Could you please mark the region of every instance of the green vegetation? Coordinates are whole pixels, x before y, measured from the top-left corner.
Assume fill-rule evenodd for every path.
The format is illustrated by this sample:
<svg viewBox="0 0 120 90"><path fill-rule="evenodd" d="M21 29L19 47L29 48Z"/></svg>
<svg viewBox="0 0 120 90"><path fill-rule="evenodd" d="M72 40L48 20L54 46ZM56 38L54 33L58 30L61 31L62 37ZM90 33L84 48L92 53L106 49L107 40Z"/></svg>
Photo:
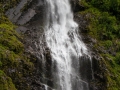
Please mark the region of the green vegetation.
<svg viewBox="0 0 120 90"><path fill-rule="evenodd" d="M34 63L30 62L29 58L25 55L24 50L23 44L21 43L19 39L21 39L20 37L15 31L13 27L14 27L14 25L8 24L0 24L0 71L6 74L0 74L0 79L2 79L2 77L6 77L7 78L3 81L5 82L0 82L0 86L4 88L0 88L2 90L17 90L12 86L14 86L13 84L14 82L15 86L17 82L22 82L20 83L24 82L22 78L24 76L31 75L32 71L33 73L34 66L33 68L33 64ZM21 86L19 85L15 87L17 87L17 88ZM13 79L13 82L12 81Z"/></svg>
<svg viewBox="0 0 120 90"><path fill-rule="evenodd" d="M19 3L20 0L0 0L0 7L3 7L1 8L0 9L0 11L5 11L10 8L14 7L17 3Z"/></svg>
<svg viewBox="0 0 120 90"><path fill-rule="evenodd" d="M79 13L86 15L85 19L89 21L87 22L90 22L88 26L89 32L89 34L93 36L93 37L98 39L101 40L112 40L116 38L119 38L120 36L120 27L119 23L116 22L118 22L115 16L111 16L108 12L100 12L98 9L94 8L90 8L82 12Z"/></svg>
<svg viewBox="0 0 120 90"><path fill-rule="evenodd" d="M82 1L78 3L83 6L85 10L78 12L85 17L83 18L90 23L87 26L89 36L96 39L97 41L96 45L95 43L95 49L96 47L99 51L99 54L103 57L103 61L106 66L108 70L104 74L106 78L106 90L120 90L120 0L82 0Z"/></svg>
<svg viewBox="0 0 120 90"><path fill-rule="evenodd" d="M6 76L4 72L0 70L0 90L16 90L16 89L13 83L12 82L11 78L10 78L7 76Z"/></svg>
<svg viewBox="0 0 120 90"><path fill-rule="evenodd" d="M33 71L33 64L34 63L30 62L29 58L24 52L24 46L20 40L22 40L22 38L15 30L16 26L12 24L4 14L7 9L12 7L16 5L19 1L20 0L1 0L0 3L0 90L18 90L15 88L19 88L21 87L21 83L25 83L24 79L21 78L28 75L30 75ZM25 87L24 90L27 90Z"/></svg>
<svg viewBox="0 0 120 90"><path fill-rule="evenodd" d="M5 73L9 67L14 67L13 65L15 62L15 57L19 56L14 53L18 53L19 52L18 48L22 46L22 44L19 45L20 41L19 43L17 43L18 41L16 37L13 35L16 33L13 33L13 27L7 24L0 24L0 84L1 90L16 90L15 86L14 86L12 81L11 78L6 75L5 75L4 71Z"/></svg>

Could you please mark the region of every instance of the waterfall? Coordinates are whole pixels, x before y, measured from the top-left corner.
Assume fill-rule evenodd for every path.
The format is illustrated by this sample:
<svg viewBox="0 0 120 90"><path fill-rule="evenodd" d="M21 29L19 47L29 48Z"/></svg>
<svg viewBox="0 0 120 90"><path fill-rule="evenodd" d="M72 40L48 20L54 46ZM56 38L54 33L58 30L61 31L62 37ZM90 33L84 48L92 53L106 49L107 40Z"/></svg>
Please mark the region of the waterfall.
<svg viewBox="0 0 120 90"><path fill-rule="evenodd" d="M85 62L89 62L89 56L88 51L85 44L81 41L81 38L78 33L78 25L73 19L73 13L72 13L69 0L46 0L47 2L47 11L46 20L45 33L45 37L47 45L47 46L50 50L52 59L53 71L52 69L54 80L55 86L54 86L56 90L89 90L89 84L86 79L85 81L83 78L84 77L81 72L82 71L81 67ZM87 58L84 58L85 57Z"/></svg>

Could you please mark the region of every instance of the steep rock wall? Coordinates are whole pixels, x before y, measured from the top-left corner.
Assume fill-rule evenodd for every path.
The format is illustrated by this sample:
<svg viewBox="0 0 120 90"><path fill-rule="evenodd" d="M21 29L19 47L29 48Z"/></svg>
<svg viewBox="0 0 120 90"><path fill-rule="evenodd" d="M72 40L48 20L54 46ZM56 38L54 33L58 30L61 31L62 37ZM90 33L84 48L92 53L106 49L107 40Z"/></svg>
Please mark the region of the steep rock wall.
<svg viewBox="0 0 120 90"><path fill-rule="evenodd" d="M28 56L30 56L32 62L34 63L35 69L32 75L31 74L31 78L27 77L28 79L28 84L30 84L29 90L44 90L47 84L48 89L51 90L51 87L53 87L52 82L53 84L51 73L51 58L49 50L46 46L46 43L44 39L44 32L43 28L44 24L44 16L46 12L45 10L46 6L46 4L45 0L21 0L16 7L9 9L6 13L6 14L11 21L18 26L16 30L18 33L23 34L24 34L24 38L23 42L25 47L25 54L26 52ZM25 87L20 87L19 90L20 90Z"/></svg>
<svg viewBox="0 0 120 90"><path fill-rule="evenodd" d="M46 84L50 87L52 88L53 87L52 83L52 77L53 77L51 73L51 58L49 49L46 47L46 43L44 39L44 32L43 28L44 24L44 16L46 12L45 10L46 6L46 4L45 0L21 0L19 4L15 7L10 9L6 12L6 14L11 21L18 26L17 31L18 32L24 34L24 38L23 42L25 46L26 53L31 56L31 61L33 61L35 68L34 74L28 79L31 79L32 77L32 82L31 80L27 80L30 82L30 90L32 89L35 90L44 90L45 86L44 84ZM104 85L105 81L104 80L105 78L103 74L106 68L102 62L102 56L101 58L94 47L93 49L93 44L96 43L96 40L88 36L87 33L86 26L90 23L83 18L85 17L79 14L75 14L75 19L79 24L80 31L79 31L82 36L83 41L86 43L90 51L92 56L93 64L94 79L91 83L91 90L105 90L105 86L107 85ZM71 5L73 6L73 10L75 13L81 10L84 10L84 7L81 5L80 7L78 0L71 0ZM34 61L32 60L35 59ZM21 87L23 88L25 87ZM20 90L21 88L19 89Z"/></svg>

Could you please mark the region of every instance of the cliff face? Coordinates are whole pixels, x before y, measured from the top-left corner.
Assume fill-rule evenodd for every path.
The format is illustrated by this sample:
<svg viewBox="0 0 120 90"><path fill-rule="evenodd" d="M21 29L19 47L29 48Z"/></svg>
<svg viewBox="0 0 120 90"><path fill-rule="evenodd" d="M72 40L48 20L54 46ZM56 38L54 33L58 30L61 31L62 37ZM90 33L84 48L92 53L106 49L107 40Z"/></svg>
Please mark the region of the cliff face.
<svg viewBox="0 0 120 90"><path fill-rule="evenodd" d="M120 59L118 59L120 55L120 49L119 38L120 40L119 33L120 31L118 21L119 23L119 9L120 9L118 4L120 0L116 0L113 4L113 1L102 1L100 2L96 0L86 1L88 0L81 0L81 2L77 3L79 7L76 7L81 9L81 11L77 12L75 10L75 17L77 22L79 23L80 27L79 27L81 31L80 32L83 36L83 40L89 48L93 57L93 65L95 81L95 86L99 87L100 90L119 90L119 68L120 64L118 63ZM114 10L113 8L114 6Z"/></svg>
<svg viewBox="0 0 120 90"><path fill-rule="evenodd" d="M44 17L45 19L47 5L45 0L29 0L13 1L11 0L11 4L7 6L6 10L1 10L2 15L2 19L0 23L0 34L4 32L4 37L2 37L0 44L0 57L2 65L0 64L1 67L0 78L2 81L3 77L6 77L5 82L9 83L8 80L12 83L10 88L8 87L11 90L44 90L45 86L44 84L48 85L50 90L53 88L53 77L51 69L51 63L52 65L51 59L50 52L46 45L43 28L45 24ZM119 20L115 19L119 16L113 16L114 14L111 15L110 12L105 11L101 11L102 9L94 5L98 4L99 5L96 0L89 1L81 0L82 1L76 0L71 0L71 4L73 8L75 21L79 24L79 32L81 35L84 42L87 46L91 54L92 60L92 64L93 70L94 80L91 81L91 90L119 90L119 61L120 53L119 55L120 50L119 37L118 33L120 32L119 29L119 23L118 25ZM0 2L0 7L3 7L7 1L3 1L5 2ZM2 85L2 87L6 87L3 81L0 85ZM16 31L21 35L19 35L13 30L16 28ZM104 5L105 1L102 1L103 5ZM12 23L14 23L17 27L15 27ZM6 38L6 34L7 36L12 38ZM7 42L10 45L6 45ZM10 40L14 42L9 42ZM9 20L7 18L8 16ZM5 30L6 32L3 31ZM11 78L10 80L8 79Z"/></svg>
<svg viewBox="0 0 120 90"><path fill-rule="evenodd" d="M40 88L44 88L44 84L43 86L42 84L37 82L38 79L42 79L35 73L40 69L36 69L37 65L37 58L32 55L32 54L26 51L29 50L25 47L28 47L26 46L32 43L32 40L30 39L25 41L22 33L26 31L26 29L30 30L24 26L27 23L22 24L23 26L19 26L17 29L17 25L16 21L22 11L21 10L23 7L25 10L25 6L29 4L29 2L22 0L24 1L10 0L11 1L5 0L7 1L0 1L0 89L3 90L36 90L36 88L39 90L43 90ZM25 23L26 22L29 20L27 19L29 18L25 17ZM19 34L15 32L16 27ZM26 35L26 40L29 35L27 34L26 34L24 36ZM9 14L9 19L5 16ZM33 13L35 12L32 10L33 11L28 14ZM13 9L8 9L10 8L15 8ZM28 37L31 38L31 37L32 36ZM10 19L11 21L8 20ZM12 24L14 23L15 25ZM25 43L28 42L27 44ZM25 13L24 11L23 13ZM31 28L33 28L32 26ZM23 31L20 31L21 30Z"/></svg>
<svg viewBox="0 0 120 90"><path fill-rule="evenodd" d="M2 15L1 14L1 19L3 16L7 19L5 20L1 20L1 25L0 29L2 30L1 33L1 35L3 31L6 34L0 40L3 40L0 43L2 46L6 46L4 51L2 50L0 53L1 57L0 58L2 64L1 67L1 73L3 72L0 77L1 79L6 76L7 79L3 82L1 84L2 90L4 90L4 88L6 88L6 90L10 89L11 90L44 90L45 88L45 84L48 85L49 90L51 90L51 88L50 87L53 87L52 83L51 64L51 59L49 49L46 47L43 32L44 19L46 4L44 0L22 0L15 3L15 1L11 1L7 3L10 4L5 10L1 11ZM6 54L7 49L9 53L10 51L9 57L7 56L3 56L7 54L7 52ZM2 5L4 6L7 1L3 1L5 2L1 2ZM12 81L10 82L11 83L9 87L9 83L7 80ZM10 44L10 46L8 46L5 45L6 43ZM14 3L16 4L12 6L14 7L9 7ZM7 62L9 61L5 61L8 59L10 61L9 64ZM7 29L6 32L5 31L1 29ZM10 42L8 38L12 38ZM8 42L4 43L6 40L6 38ZM4 82L8 82L5 86L4 84L6 83ZM13 23L17 26L15 26L11 23ZM10 36L5 36L8 34ZM17 34L15 31L16 28ZM9 80L9 76L11 79ZM5 48L1 47L2 48L4 49ZM6 75L4 75L5 72ZM9 17L9 21L8 19ZM13 35L12 33L13 31ZM15 52L15 56L14 54Z"/></svg>

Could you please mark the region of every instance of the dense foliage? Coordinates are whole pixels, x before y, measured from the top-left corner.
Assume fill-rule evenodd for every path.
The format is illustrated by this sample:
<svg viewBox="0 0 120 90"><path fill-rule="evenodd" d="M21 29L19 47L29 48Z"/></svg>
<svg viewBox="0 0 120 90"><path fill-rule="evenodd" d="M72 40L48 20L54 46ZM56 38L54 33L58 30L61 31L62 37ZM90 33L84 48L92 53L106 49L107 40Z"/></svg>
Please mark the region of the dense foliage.
<svg viewBox="0 0 120 90"><path fill-rule="evenodd" d="M84 7L84 10L79 13L85 17L83 18L89 22L89 24L87 26L88 34L93 38L97 40L97 43L93 46L99 50L99 54L103 57L103 61L106 66L108 70L104 72L104 74L106 78L106 85L107 83L106 89L109 90L119 90L120 88L120 0L80 0L82 1L78 3Z"/></svg>

